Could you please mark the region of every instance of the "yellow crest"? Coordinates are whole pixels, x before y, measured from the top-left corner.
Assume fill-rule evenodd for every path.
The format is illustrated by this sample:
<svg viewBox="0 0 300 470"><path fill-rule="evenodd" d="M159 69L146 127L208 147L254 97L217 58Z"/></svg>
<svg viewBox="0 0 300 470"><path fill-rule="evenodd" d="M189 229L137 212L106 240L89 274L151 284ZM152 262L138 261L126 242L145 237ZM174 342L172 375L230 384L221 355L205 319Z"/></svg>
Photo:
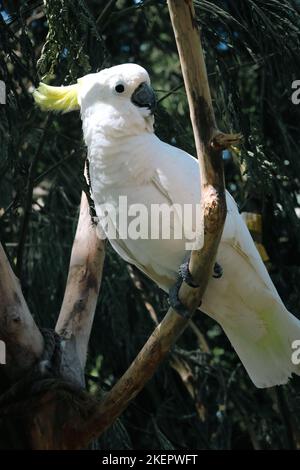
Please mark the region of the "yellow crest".
<svg viewBox="0 0 300 470"><path fill-rule="evenodd" d="M59 87L46 85L46 84L41 82L38 88L34 91L33 96L35 101L42 110L47 110L67 112L74 110L79 109L78 96L78 84L67 86L61 86Z"/></svg>

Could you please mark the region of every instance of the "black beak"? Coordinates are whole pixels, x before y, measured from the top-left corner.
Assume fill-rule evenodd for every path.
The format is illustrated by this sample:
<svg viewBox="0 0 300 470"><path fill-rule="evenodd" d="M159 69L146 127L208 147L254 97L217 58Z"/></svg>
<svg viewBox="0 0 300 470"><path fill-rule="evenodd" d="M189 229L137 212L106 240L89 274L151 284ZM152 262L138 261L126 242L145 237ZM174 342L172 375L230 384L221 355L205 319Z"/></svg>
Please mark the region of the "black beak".
<svg viewBox="0 0 300 470"><path fill-rule="evenodd" d="M155 109L156 105L156 99L155 94L152 88L145 82L142 82L136 89L132 95L131 98L132 103L139 107L146 107L153 113Z"/></svg>

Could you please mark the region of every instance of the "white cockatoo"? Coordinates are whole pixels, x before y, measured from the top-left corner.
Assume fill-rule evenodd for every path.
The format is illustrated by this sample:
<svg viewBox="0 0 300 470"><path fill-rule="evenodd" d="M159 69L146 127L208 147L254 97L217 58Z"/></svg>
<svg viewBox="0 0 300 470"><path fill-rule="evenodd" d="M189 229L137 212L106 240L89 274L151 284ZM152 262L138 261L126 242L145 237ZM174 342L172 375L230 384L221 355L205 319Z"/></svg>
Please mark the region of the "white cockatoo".
<svg viewBox="0 0 300 470"><path fill-rule="evenodd" d="M96 212L101 221L105 217L112 226L116 225L116 213L119 218L124 216L120 196L130 208L133 216L138 203L147 208L140 221L147 222L152 205L179 206L199 204L201 199L199 170L197 160L185 152L160 140L155 134L153 112L155 98L147 71L137 64L122 64L80 78L76 84L64 87L52 87L42 83L33 96L41 108L66 112L80 108L84 137L88 150L90 179ZM223 275L218 278L211 276L200 309L220 324L240 358L254 384L258 387L267 387L286 383L293 372L300 375L300 365L293 358L295 344L300 347L300 321L285 308L272 282L232 196L227 191L226 196L228 210L224 229L217 255L217 261L223 269ZM167 292L176 281L179 267L188 255L186 237L164 239L161 235L142 237L120 236L120 231L116 226L117 237L112 237L104 226L113 247L123 259L137 267ZM191 232L191 227L186 227L185 233ZM169 227L174 231L174 222Z"/></svg>

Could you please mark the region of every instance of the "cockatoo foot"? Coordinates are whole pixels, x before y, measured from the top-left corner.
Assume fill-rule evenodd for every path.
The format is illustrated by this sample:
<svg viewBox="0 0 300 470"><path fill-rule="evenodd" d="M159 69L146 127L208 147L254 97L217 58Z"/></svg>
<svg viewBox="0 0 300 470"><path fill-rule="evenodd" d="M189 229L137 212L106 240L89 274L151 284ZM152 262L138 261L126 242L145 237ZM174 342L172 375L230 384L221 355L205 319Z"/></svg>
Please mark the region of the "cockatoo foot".
<svg viewBox="0 0 300 470"><path fill-rule="evenodd" d="M214 268L213 272L214 271L213 277L216 278L221 278L223 274L223 269L221 265L216 262L215 263Z"/></svg>
<svg viewBox="0 0 300 470"><path fill-rule="evenodd" d="M177 313L185 318L189 318L191 316L191 312L187 308L179 299L179 290L183 281L191 287L195 289L199 287L194 281L189 269L189 259L180 265L178 272L179 276L177 280L174 285L170 288L169 293L169 304ZM213 278L220 278L223 274L223 270L220 264L216 262L214 266L213 273Z"/></svg>
<svg viewBox="0 0 300 470"><path fill-rule="evenodd" d="M175 283L169 290L169 303L172 308L180 315L185 318L187 318L191 317L192 313L180 300L179 297L179 290L183 281L181 277L179 277Z"/></svg>
<svg viewBox="0 0 300 470"><path fill-rule="evenodd" d="M197 288L200 286L194 281L189 269L189 258L188 260L180 265L178 272L179 275L182 280L191 287L193 288Z"/></svg>
<svg viewBox="0 0 300 470"><path fill-rule="evenodd" d="M180 265L179 270L178 272L181 279L192 288L197 288L200 286L194 281L189 269L189 258L188 260ZM214 266L213 273L213 277L216 278L221 278L223 274L223 270L221 265L218 263L216 261Z"/></svg>
<svg viewBox="0 0 300 470"><path fill-rule="evenodd" d="M189 267L189 259L188 259L180 265L178 272L179 277L174 285L170 288L169 293L169 302L172 308L179 314L185 318L189 318L191 315L191 311L187 309L187 307L180 301L179 296L179 290L183 281L191 287L197 289L199 286L194 280L190 272Z"/></svg>

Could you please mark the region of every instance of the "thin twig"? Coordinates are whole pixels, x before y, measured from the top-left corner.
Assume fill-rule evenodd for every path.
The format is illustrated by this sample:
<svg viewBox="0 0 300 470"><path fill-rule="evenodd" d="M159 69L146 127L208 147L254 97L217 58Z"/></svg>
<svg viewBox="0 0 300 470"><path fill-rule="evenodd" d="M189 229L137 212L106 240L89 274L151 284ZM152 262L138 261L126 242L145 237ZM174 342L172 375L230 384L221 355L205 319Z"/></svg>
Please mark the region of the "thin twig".
<svg viewBox="0 0 300 470"><path fill-rule="evenodd" d="M35 185L45 178L47 176L53 171L59 167L64 163L70 160L76 156L79 155L75 152L71 152L70 155L67 156L60 160L56 163L54 164L38 176L36 177L34 181L34 185Z"/></svg>
<svg viewBox="0 0 300 470"><path fill-rule="evenodd" d="M22 269L24 251L28 228L31 213L32 205L32 199L34 186L35 182L34 183L35 178L34 177L37 163L42 154L43 149L46 139L47 135L47 131L50 123L51 118L49 114L45 121L43 128L43 133L41 138L36 152L31 162L29 170L27 183L26 190L26 196L24 208L24 213L21 228L20 235L20 239L17 252L17 260L16 271L18 276L20 277Z"/></svg>

